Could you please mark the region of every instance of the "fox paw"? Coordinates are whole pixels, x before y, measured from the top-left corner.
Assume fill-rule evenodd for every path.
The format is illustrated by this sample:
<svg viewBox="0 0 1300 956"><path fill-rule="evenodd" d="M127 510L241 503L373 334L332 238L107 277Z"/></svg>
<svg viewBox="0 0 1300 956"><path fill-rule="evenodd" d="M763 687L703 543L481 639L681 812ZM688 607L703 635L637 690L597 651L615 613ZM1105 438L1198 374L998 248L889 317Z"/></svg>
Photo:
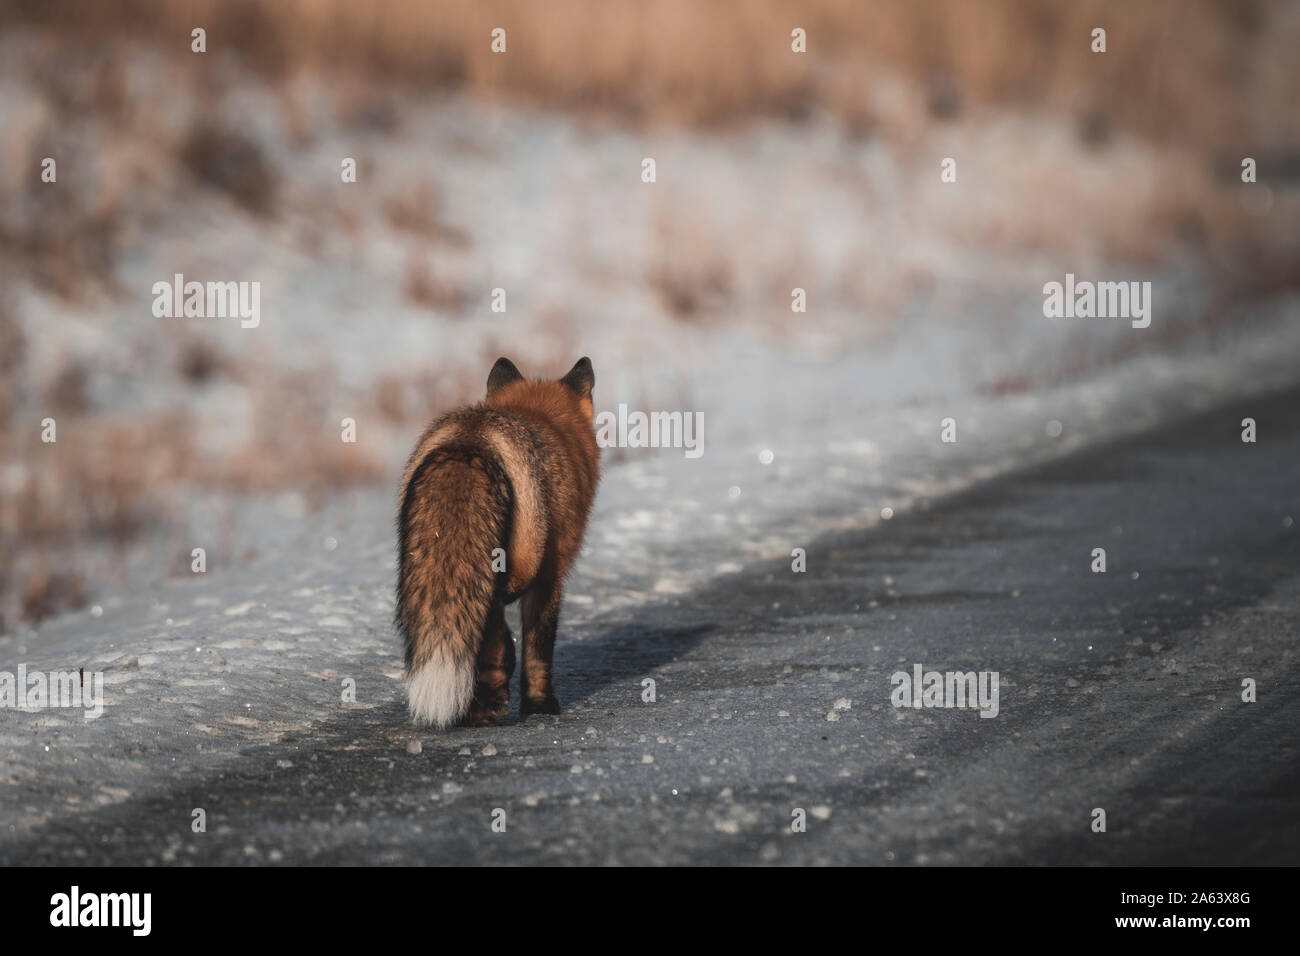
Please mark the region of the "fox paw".
<svg viewBox="0 0 1300 956"><path fill-rule="evenodd" d="M559 703L554 694L541 698L522 697L521 702L521 716L525 717L531 714L558 715L561 711Z"/></svg>
<svg viewBox="0 0 1300 956"><path fill-rule="evenodd" d="M495 691L487 691L481 688L476 694L463 720L464 724L470 726L489 726L494 724L501 718L505 717L509 712L510 700L508 687Z"/></svg>

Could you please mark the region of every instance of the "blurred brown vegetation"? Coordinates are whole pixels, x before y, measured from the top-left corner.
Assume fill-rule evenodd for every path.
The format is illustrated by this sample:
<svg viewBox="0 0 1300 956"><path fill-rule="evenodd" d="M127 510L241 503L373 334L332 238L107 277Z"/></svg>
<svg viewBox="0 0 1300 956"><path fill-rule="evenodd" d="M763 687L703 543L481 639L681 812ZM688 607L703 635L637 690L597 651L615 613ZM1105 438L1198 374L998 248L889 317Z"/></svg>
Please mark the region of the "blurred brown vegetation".
<svg viewBox="0 0 1300 956"><path fill-rule="evenodd" d="M72 157L80 190L29 190L11 174L0 182L0 250L6 263L43 289L74 301L117 292L114 271L124 245L159 215L169 196L207 186L257 217L274 217L282 205L285 176L261 139L217 111L155 117L148 89L133 88L123 64L146 48L167 59L167 85L190 90L195 103L219 103L232 65L282 91L282 124L288 140L312 136L290 79L302 75L325 76L344 120L381 134L400 127L401 111L381 90L454 91L606 116L625 123L680 123L718 131L757 117L798 122L817 114L839 122L851 137L882 136L905 147L929 128L989 109L1031 118L1036 110L1073 123L1080 152L1103 152L1124 132L1162 150L1160 185L1112 182L1117 201L1093 225L1115 257L1151 263L1173 242L1212 243L1232 282L1273 288L1295 270L1295 243L1259 233L1259 222L1231 192L1242 155L1254 156L1273 181L1300 181L1300 114L1291 101L1300 84L1300 4L1279 0L760 0L724 4L687 0L367 0L113 0L0 0L0 17L28 30L39 98L3 138L9 170L30 169L48 154ZM645 273L668 312L692 323L725 299L736 278L704 223L666 219L658 224L663 252ZM406 256L406 301L434 310L456 310L466 296L436 260L435 249L464 249L471 239L444 219L437 185L423 181L385 198L384 211L392 227L426 243ZM1012 223L950 218L950 235L1031 249L1070 242L1062 222L1094 202L1083 189L1077 203L1023 205ZM1025 168L1024 194L1059 195L1063 187L1052 157L1038 154ZM190 31L205 28L210 60L190 53ZM496 26L507 30L508 54L492 54L489 35ZM808 54L790 52L790 30L807 30ZM1107 29L1106 53L1091 52L1091 30ZM340 207L336 228L355 229L354 211Z"/></svg>
<svg viewBox="0 0 1300 956"><path fill-rule="evenodd" d="M43 444L38 430L0 428L0 461L5 463L0 501L0 598L10 587L23 597L18 619L33 621L86 602L69 548L89 541L104 543L117 554L152 523L180 520L186 494L213 491L229 494L259 493L291 487L301 492L309 506L318 506L324 496L340 488L376 481L386 474L381 456L364 445L341 443L338 432L321 427L318 395L303 378L280 375L254 393L258 403L253 429L244 442L218 456L206 454L193 441L194 422L183 413L117 414L86 408L74 372L58 377L68 395L47 395L47 406L57 413L57 442ZM380 416L381 393L360 404L366 415ZM0 603L0 634L5 631L4 608Z"/></svg>
<svg viewBox="0 0 1300 956"><path fill-rule="evenodd" d="M1074 110L1088 139L1104 140L1113 124L1155 139L1235 152L1234 139L1288 151L1300 144L1300 115L1292 108L1297 74L1292 51L1300 47L1300 15L1287 0L751 0L740 3L645 0L365 0L10 0L0 5L20 19L83 38L142 40L188 56L191 28L206 28L209 51L235 50L248 66L272 77L307 70L352 71L418 88L463 89L559 107L604 108L626 119L721 124L755 116L801 117L822 109L859 128L870 128L871 117L863 115L865 86L885 72L913 79L927 88L933 116L956 116L970 103ZM1102 56L1090 52L1090 30L1099 26L1108 30L1108 51ZM808 31L808 54L792 55L789 43L794 26ZM496 26L507 30L508 55L491 53L489 35Z"/></svg>

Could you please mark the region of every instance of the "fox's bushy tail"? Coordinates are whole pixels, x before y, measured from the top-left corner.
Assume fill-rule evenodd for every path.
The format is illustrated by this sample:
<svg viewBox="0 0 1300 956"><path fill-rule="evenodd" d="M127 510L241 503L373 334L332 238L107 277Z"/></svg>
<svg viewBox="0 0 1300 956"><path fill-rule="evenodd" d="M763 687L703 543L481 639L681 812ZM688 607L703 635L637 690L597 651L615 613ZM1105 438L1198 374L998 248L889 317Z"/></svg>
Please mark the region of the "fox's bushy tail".
<svg viewBox="0 0 1300 956"><path fill-rule="evenodd" d="M415 469L403 493L399 518L399 571L396 618L405 640L406 681L411 718L418 724L431 724L442 729L458 721L469 707L474 693L477 657L487 618L503 576L493 570L493 550L506 547L512 505L510 484L504 470L488 451L468 445L448 445L432 449Z"/></svg>

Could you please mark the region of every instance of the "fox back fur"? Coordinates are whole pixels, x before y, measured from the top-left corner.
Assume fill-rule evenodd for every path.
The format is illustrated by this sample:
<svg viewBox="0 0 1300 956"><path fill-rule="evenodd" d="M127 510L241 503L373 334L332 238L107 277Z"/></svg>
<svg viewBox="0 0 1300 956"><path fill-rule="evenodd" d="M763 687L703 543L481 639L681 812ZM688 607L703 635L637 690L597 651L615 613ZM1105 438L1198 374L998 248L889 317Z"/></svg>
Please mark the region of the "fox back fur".
<svg viewBox="0 0 1300 956"><path fill-rule="evenodd" d="M560 712L551 683L551 665L563 583L579 551L599 478L599 454L593 426L592 390L595 376L590 361L584 357L559 381L529 381L504 357L491 369L484 402L443 415L427 428L409 459L401 482L398 524L399 549L396 624L405 641L406 681L411 719L443 728L455 723L490 724L509 712L509 681L517 663L514 644L504 618L505 605L520 599L522 630L521 715Z"/></svg>

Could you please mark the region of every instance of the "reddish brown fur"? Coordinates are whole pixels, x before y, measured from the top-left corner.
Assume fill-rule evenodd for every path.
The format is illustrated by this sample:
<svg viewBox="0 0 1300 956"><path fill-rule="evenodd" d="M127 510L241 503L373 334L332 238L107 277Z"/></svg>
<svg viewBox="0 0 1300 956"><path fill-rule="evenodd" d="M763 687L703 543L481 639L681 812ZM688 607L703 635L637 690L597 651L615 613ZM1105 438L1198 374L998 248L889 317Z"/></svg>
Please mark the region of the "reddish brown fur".
<svg viewBox="0 0 1300 956"><path fill-rule="evenodd" d="M484 403L445 415L426 430L409 461L402 482L397 620L406 638L408 682L415 719L443 725L463 716L471 723L490 723L509 711L509 681L516 655L503 614L505 604L521 599L522 637L521 714L560 712L551 684L551 665L563 583L578 555L599 478L599 454L592 423L591 388L595 378L584 358L560 381L525 381L506 359L494 366ZM492 572L492 550L499 547L506 552L506 574ZM473 697L469 700L469 675L473 675Z"/></svg>

